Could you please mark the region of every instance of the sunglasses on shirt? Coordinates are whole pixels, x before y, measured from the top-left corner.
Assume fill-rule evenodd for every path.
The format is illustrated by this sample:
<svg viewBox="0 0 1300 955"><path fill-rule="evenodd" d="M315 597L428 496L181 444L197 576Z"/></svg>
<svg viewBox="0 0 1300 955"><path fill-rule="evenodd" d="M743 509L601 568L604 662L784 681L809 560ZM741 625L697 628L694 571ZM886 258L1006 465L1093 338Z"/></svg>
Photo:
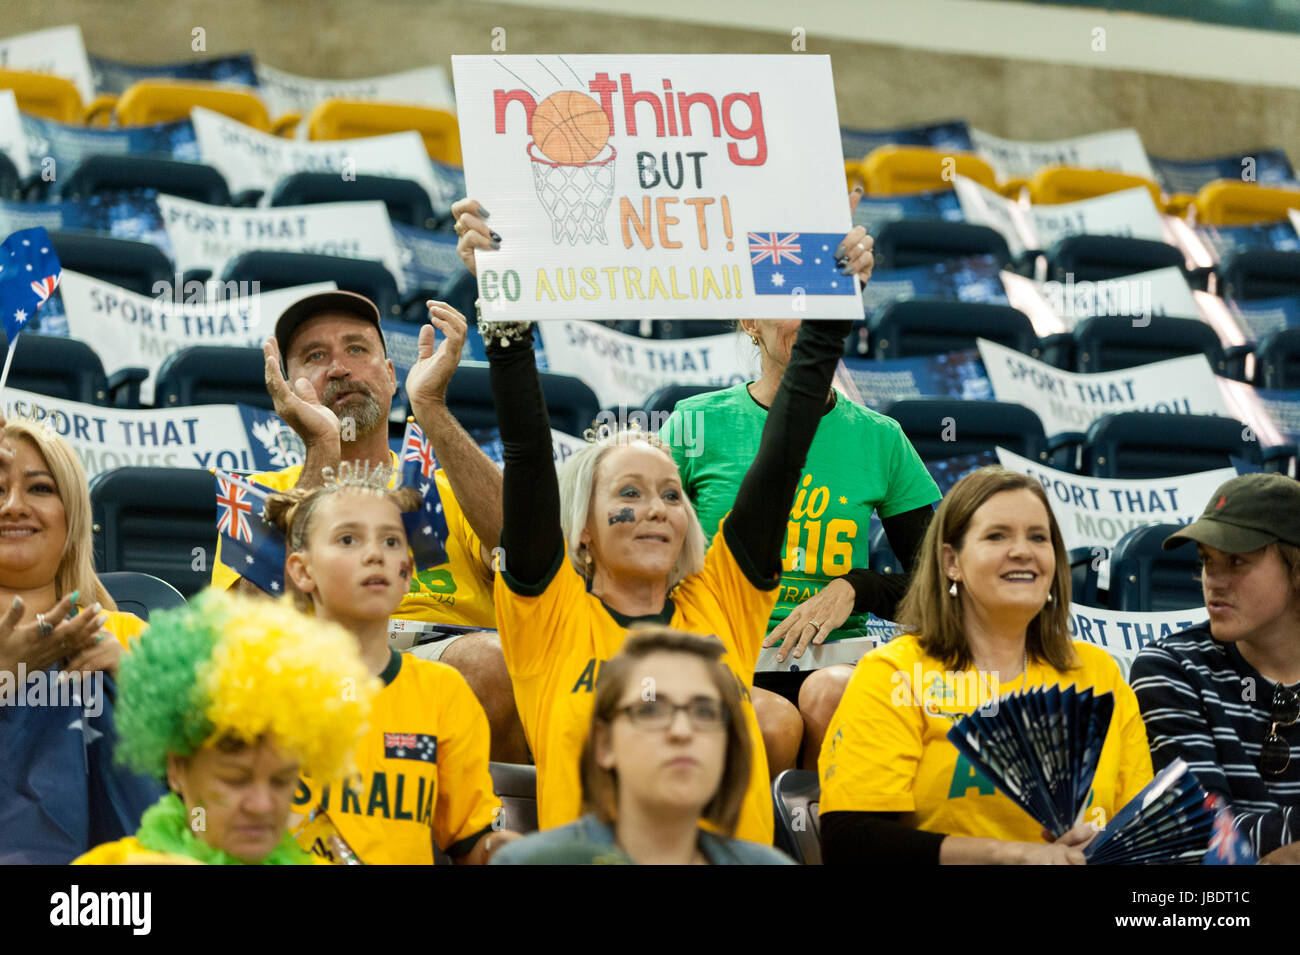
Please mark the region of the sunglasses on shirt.
<svg viewBox="0 0 1300 955"><path fill-rule="evenodd" d="M1261 750L1260 770L1264 775L1275 776L1282 774L1289 766L1291 759L1291 748L1288 742L1277 733L1278 727L1295 724L1300 717L1300 696L1294 691L1279 684L1275 688L1270 712L1271 727Z"/></svg>

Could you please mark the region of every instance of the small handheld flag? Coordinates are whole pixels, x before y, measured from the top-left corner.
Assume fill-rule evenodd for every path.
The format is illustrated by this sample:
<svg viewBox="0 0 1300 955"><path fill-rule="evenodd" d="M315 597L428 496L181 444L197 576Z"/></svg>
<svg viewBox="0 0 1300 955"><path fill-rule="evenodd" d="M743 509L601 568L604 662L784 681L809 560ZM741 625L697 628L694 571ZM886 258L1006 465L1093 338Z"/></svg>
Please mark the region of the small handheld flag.
<svg viewBox="0 0 1300 955"><path fill-rule="evenodd" d="M284 569L286 558L286 547L283 535L262 517L265 501L273 490L216 468L214 475L216 483L217 529L222 548L222 557L225 563L264 592L276 596L284 594Z"/></svg>
<svg viewBox="0 0 1300 955"><path fill-rule="evenodd" d="M408 418L400 459L402 485L414 487L421 492L422 502L419 510L402 515L410 546L418 569L425 569L443 564L447 561L446 544L448 525L434 475L437 462L430 442L413 418Z"/></svg>
<svg viewBox="0 0 1300 955"><path fill-rule="evenodd" d="M61 278L61 267L47 231L41 227L16 231L0 244L0 309L9 346L3 370L0 374L0 389L7 380L17 339L31 318L53 293Z"/></svg>

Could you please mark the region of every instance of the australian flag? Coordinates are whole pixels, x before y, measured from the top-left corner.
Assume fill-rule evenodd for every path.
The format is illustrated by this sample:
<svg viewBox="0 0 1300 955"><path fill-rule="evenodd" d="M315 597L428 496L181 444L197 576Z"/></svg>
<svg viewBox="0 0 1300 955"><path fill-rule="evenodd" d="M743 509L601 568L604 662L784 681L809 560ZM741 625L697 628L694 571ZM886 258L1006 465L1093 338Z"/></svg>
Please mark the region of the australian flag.
<svg viewBox="0 0 1300 955"><path fill-rule="evenodd" d="M3 315L5 333L11 345L38 309L46 302L57 286L61 277L61 266L45 228L37 227L15 232L0 244L0 311Z"/></svg>
<svg viewBox="0 0 1300 955"><path fill-rule="evenodd" d="M284 594L284 569L286 558L286 547L283 535L262 517L266 497L274 492L269 488L217 469L214 473L216 484L217 526L224 562L263 591L276 597Z"/></svg>
<svg viewBox="0 0 1300 955"><path fill-rule="evenodd" d="M421 570L447 563L446 543L448 526L434 475L438 465L429 440L413 419L408 419L400 457L402 485L418 489L422 498L420 510L403 514L403 521L417 569Z"/></svg>
<svg viewBox="0 0 1300 955"><path fill-rule="evenodd" d="M1206 854L1203 860L1203 865L1255 865L1258 859L1248 839L1235 827L1235 818L1222 797L1216 794L1208 794L1205 799L1205 806L1214 812L1212 831Z"/></svg>
<svg viewBox="0 0 1300 955"><path fill-rule="evenodd" d="M813 233L763 233L751 232L747 235L755 293L762 295L790 295L798 287L807 295L858 295L856 279L851 275L841 274L836 263L836 251L844 238L843 234Z"/></svg>
<svg viewBox="0 0 1300 955"><path fill-rule="evenodd" d="M384 732L384 757L392 759L404 759L435 763L437 759L437 735L414 733L400 733Z"/></svg>

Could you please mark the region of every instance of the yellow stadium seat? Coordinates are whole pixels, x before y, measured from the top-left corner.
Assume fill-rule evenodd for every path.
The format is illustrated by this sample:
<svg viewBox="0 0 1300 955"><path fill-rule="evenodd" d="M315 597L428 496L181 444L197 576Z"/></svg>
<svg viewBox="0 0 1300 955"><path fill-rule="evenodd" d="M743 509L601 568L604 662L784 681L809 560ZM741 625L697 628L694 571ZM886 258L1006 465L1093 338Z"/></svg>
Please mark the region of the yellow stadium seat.
<svg viewBox="0 0 1300 955"><path fill-rule="evenodd" d="M982 159L970 153L916 147L882 146L873 150L863 161L862 170L865 177L868 195L891 195L949 189L953 188L951 172L966 176L991 189L996 189L996 177L991 167Z"/></svg>
<svg viewBox="0 0 1300 955"><path fill-rule="evenodd" d="M277 136L290 139L294 138L296 130L302 118L301 113L289 112L281 116L273 122L272 132Z"/></svg>
<svg viewBox="0 0 1300 955"><path fill-rule="evenodd" d="M1157 184L1143 177L1112 171L1056 166L1040 169L1029 183L1031 201L1035 204L1058 204L1078 201L1114 192L1137 187L1147 187L1158 208L1161 202L1161 190Z"/></svg>
<svg viewBox="0 0 1300 955"><path fill-rule="evenodd" d="M117 120L123 125L146 125L188 118L192 107L199 106L221 113L244 124L265 132L272 132L272 123L261 98L250 92L219 84L196 81L171 80L165 81L143 80L135 83L123 93L117 105Z"/></svg>
<svg viewBox="0 0 1300 955"><path fill-rule="evenodd" d="M14 93L18 107L22 112L67 123L81 123L83 113L81 97L74 82L62 77L24 71L0 70L0 89L11 89Z"/></svg>
<svg viewBox="0 0 1300 955"><path fill-rule="evenodd" d="M334 99L319 103L308 116L308 138L314 140L328 140L357 138L413 130L421 134L431 158L456 166L463 165L458 124L454 113L439 109L399 104Z"/></svg>
<svg viewBox="0 0 1300 955"><path fill-rule="evenodd" d="M1022 178L1012 178L998 185L997 191L1006 198L1019 201L1022 190L1028 188L1030 184L1029 180Z"/></svg>
<svg viewBox="0 0 1300 955"><path fill-rule="evenodd" d="M111 123L119 96L112 94L99 94L84 109L83 122L88 126L107 126Z"/></svg>
<svg viewBox="0 0 1300 955"><path fill-rule="evenodd" d="M1202 187L1192 202L1198 224L1231 226L1264 222L1286 218L1290 208L1300 209L1300 190L1249 183L1231 179L1213 181Z"/></svg>
<svg viewBox="0 0 1300 955"><path fill-rule="evenodd" d="M861 185L865 188L865 180L860 162L846 159L844 163L847 187L850 191L857 186Z"/></svg>
<svg viewBox="0 0 1300 955"><path fill-rule="evenodd" d="M1162 211L1166 214L1177 217L1184 217L1195 198L1194 194L1184 193L1173 193L1161 205Z"/></svg>

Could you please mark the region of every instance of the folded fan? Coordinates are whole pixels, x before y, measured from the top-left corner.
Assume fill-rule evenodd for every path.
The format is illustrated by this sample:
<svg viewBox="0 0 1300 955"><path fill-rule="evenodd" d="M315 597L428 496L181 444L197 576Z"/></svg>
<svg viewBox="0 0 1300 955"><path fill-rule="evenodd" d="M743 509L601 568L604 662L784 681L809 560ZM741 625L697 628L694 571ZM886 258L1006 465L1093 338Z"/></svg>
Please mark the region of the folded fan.
<svg viewBox="0 0 1300 955"><path fill-rule="evenodd" d="M1205 857L1214 827L1217 806L1214 799L1206 793L1182 759L1176 759L1124 806L1083 851L1089 864L1200 863Z"/></svg>
<svg viewBox="0 0 1300 955"><path fill-rule="evenodd" d="M1114 696L1109 693L1094 695L1092 690L1054 687L1038 688L1003 698L956 723L947 738L1005 794L1056 837L1063 835L1077 823L1085 808L1114 707Z"/></svg>

